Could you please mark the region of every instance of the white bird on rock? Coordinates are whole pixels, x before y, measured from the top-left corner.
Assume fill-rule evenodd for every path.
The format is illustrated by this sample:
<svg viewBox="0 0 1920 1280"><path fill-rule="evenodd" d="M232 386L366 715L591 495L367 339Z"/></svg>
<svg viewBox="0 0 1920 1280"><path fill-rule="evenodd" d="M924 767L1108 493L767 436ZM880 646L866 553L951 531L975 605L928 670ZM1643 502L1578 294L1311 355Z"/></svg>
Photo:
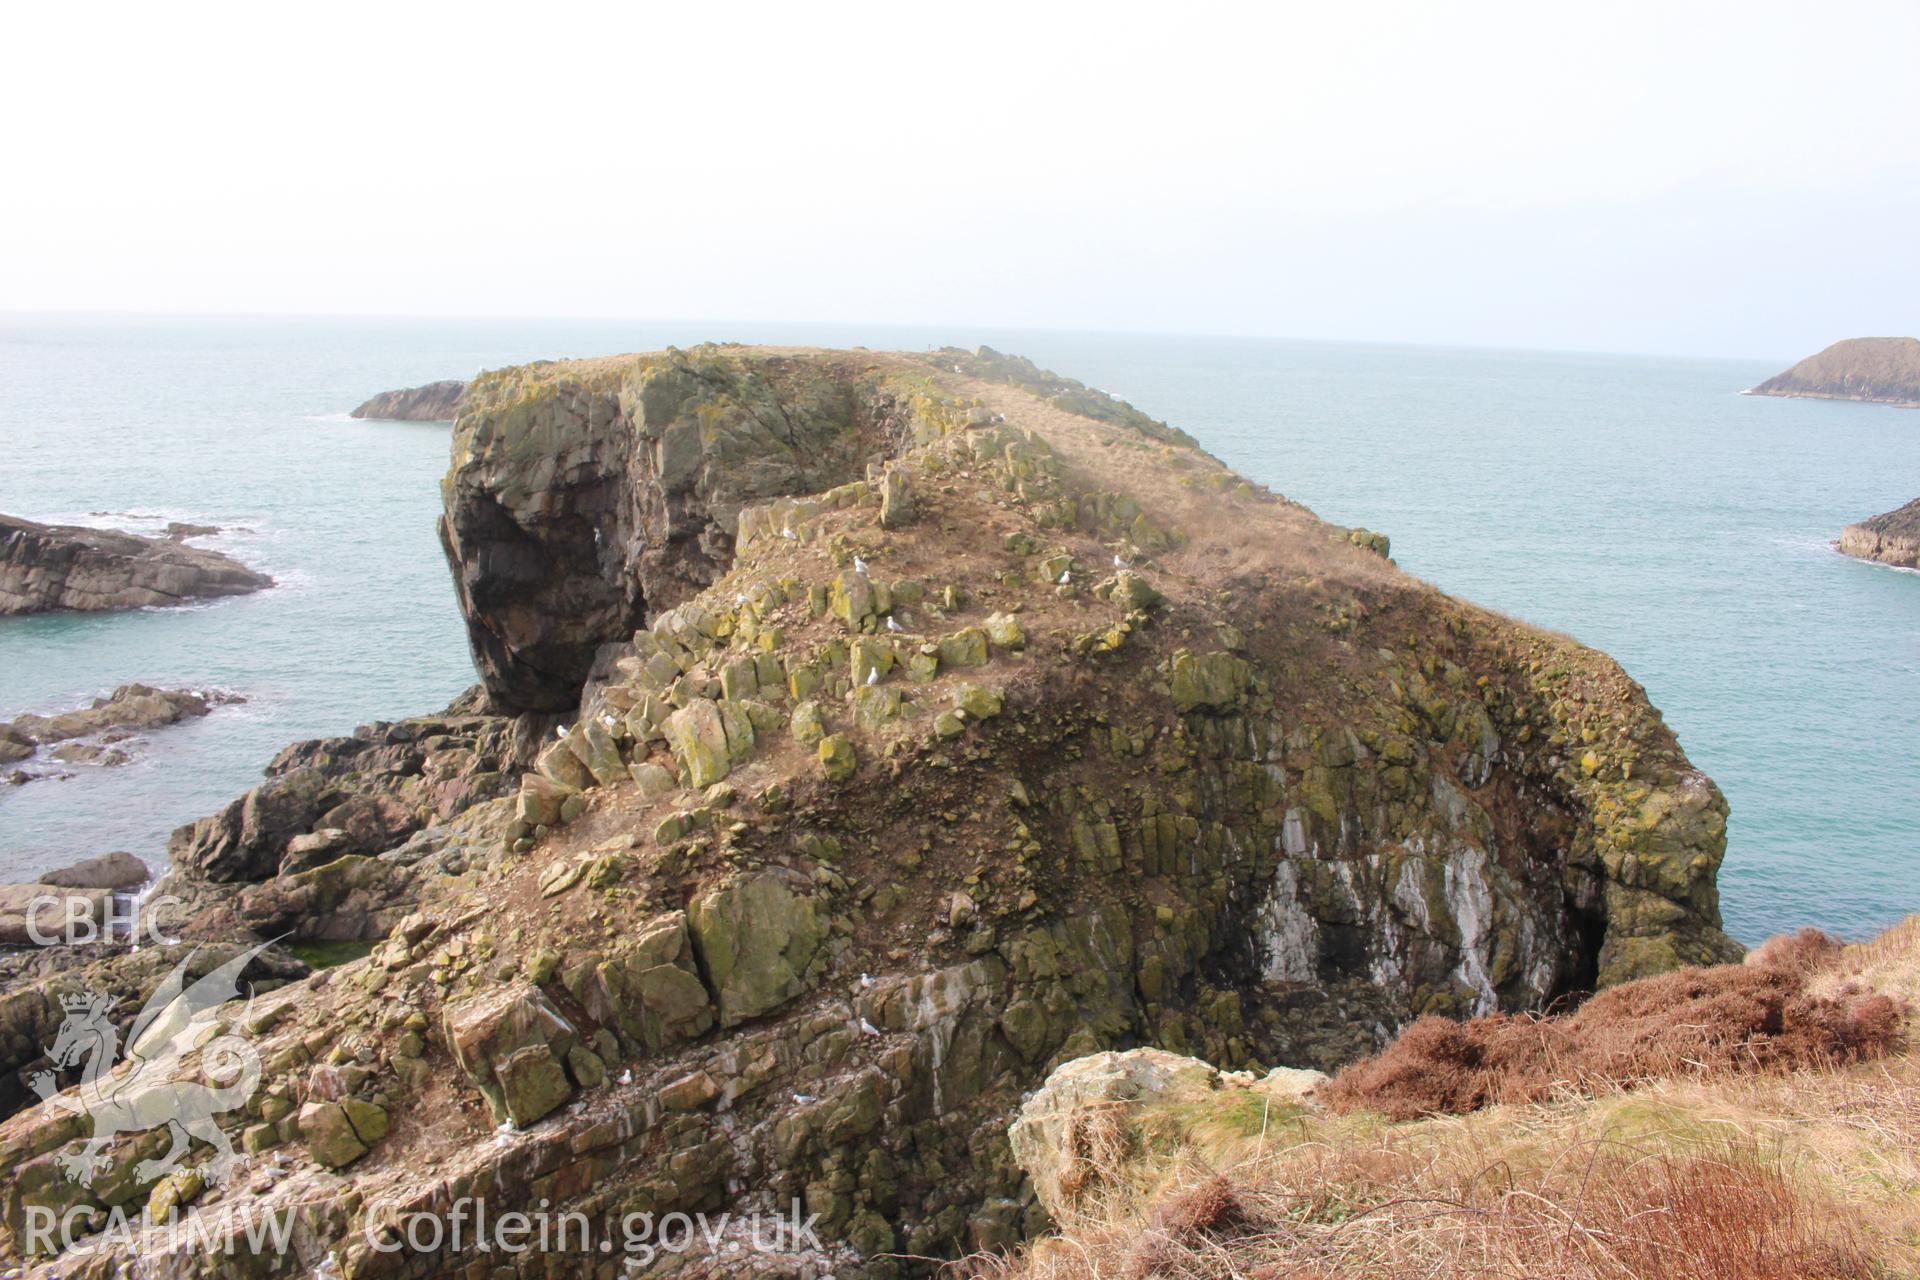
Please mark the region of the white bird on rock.
<svg viewBox="0 0 1920 1280"><path fill-rule="evenodd" d="M1061 585L1066 585L1070 583L1070 569L1064 570L1057 581Z"/></svg>
<svg viewBox="0 0 1920 1280"><path fill-rule="evenodd" d="M868 566L863 559L856 555L853 561L853 565L856 572L863 575L867 574L868 570Z"/></svg>
<svg viewBox="0 0 1920 1280"><path fill-rule="evenodd" d="M894 633L899 633L904 630L894 618L890 616L886 619L887 630Z"/></svg>
<svg viewBox="0 0 1920 1280"><path fill-rule="evenodd" d="M876 685L880 677L880 672L877 666L870 668L868 677L864 683L868 686Z"/></svg>
<svg viewBox="0 0 1920 1280"><path fill-rule="evenodd" d="M1124 569L1128 567L1124 558L1120 554L1115 554L1113 558L1113 564L1116 569Z"/></svg>
<svg viewBox="0 0 1920 1280"><path fill-rule="evenodd" d="M781 529L781 537L786 540L797 540L797 536L793 529L789 527Z"/></svg>
<svg viewBox="0 0 1920 1280"><path fill-rule="evenodd" d="M865 1034L871 1036L879 1036L881 1033L878 1028L874 1027L864 1016L860 1021L860 1030Z"/></svg>

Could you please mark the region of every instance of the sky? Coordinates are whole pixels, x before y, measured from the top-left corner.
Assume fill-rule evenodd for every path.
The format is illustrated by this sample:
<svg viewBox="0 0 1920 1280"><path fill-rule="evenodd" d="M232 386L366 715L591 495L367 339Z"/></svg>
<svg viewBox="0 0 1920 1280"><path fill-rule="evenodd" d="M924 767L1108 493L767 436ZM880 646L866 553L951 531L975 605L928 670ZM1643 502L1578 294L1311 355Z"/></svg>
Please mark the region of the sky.
<svg viewBox="0 0 1920 1280"><path fill-rule="evenodd" d="M1920 4L1913 0L1555 3L996 4L372 4L280 5L14 5L0 57L0 310L620 317L982 325L1794 358L1848 335L1920 332Z"/></svg>

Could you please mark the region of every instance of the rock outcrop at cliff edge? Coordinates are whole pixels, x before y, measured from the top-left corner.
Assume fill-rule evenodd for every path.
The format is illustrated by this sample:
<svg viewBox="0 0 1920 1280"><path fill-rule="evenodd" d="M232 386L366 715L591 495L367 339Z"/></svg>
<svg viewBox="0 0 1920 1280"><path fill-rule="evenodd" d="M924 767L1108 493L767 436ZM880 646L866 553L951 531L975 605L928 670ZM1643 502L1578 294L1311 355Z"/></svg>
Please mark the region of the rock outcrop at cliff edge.
<svg viewBox="0 0 1920 1280"><path fill-rule="evenodd" d="M266 934L322 917L381 938L370 957L260 1000L251 1015L266 1071L256 1097L220 1122L285 1173L207 1186L191 1208L212 1231L242 1231L249 1215L297 1214L305 1266L331 1253L342 1276L463 1274L477 1263L523 1276L619 1264L621 1221L700 1211L735 1224L685 1258L680 1276L738 1277L748 1255L784 1274L927 1275L925 1259L1005 1246L1046 1220L1005 1136L1022 1098L1069 1058L1140 1045L1199 1055L1229 1071L1338 1066L1420 1014L1535 1008L1561 994L1739 951L1720 931L1716 886L1727 808L1634 685L1605 655L1445 597L1394 568L1385 550L1230 472L1180 433L1088 388L991 351L902 354L715 348L509 370L477 381L455 433L445 538L487 684L487 727L464 725L458 780L486 754L509 789L475 788L470 809L425 781L454 725L309 745L255 794L180 836L167 892L203 893ZM586 1214L596 1235L534 1255L410 1252L406 1222L478 1191L492 1214L535 1207ZM39 1107L0 1126L13 1179L0 1230L17 1234L33 1204L109 1205L57 1176L79 1135ZM317 864L332 805L378 792L412 816ZM187 1266L152 1234L64 1264L63 1275ZM822 1241L752 1245L748 1222L799 1201ZM248 1275L253 1263L190 1244L207 1274Z"/></svg>
<svg viewBox="0 0 1920 1280"><path fill-rule="evenodd" d="M1920 340L1912 337L1869 337L1842 340L1753 388L1750 394L1879 402L1920 408Z"/></svg>
<svg viewBox="0 0 1920 1280"><path fill-rule="evenodd" d="M459 380L442 380L415 387L384 392L374 396L352 410L350 417L358 419L413 421L452 421L459 412L468 384Z"/></svg>
<svg viewBox="0 0 1920 1280"><path fill-rule="evenodd" d="M201 599L248 593L272 586L274 580L218 552L194 547L174 538L148 538L124 532L77 526L51 526L0 514L0 616L59 610L96 611L184 604Z"/></svg>
<svg viewBox="0 0 1920 1280"><path fill-rule="evenodd" d="M1898 509L1845 528L1837 544L1844 554L1906 568L1920 568L1920 498Z"/></svg>

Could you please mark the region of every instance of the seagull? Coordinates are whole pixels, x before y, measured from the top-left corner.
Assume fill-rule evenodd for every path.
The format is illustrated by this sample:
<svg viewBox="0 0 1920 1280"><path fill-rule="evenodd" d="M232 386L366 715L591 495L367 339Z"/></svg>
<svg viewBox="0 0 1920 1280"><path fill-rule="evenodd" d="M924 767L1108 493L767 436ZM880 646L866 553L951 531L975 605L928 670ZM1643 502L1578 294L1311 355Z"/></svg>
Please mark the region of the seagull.
<svg viewBox="0 0 1920 1280"><path fill-rule="evenodd" d="M630 1085L633 1080L633 1074L631 1068L624 1070L618 1080L619 1085Z"/></svg>
<svg viewBox="0 0 1920 1280"><path fill-rule="evenodd" d="M567 737L567 726L561 725L557 725L555 728L556 737L563 740Z"/></svg>
<svg viewBox="0 0 1920 1280"><path fill-rule="evenodd" d="M781 531L781 537L786 540L797 540L797 536L792 528L788 527L784 527Z"/></svg>
<svg viewBox="0 0 1920 1280"><path fill-rule="evenodd" d="M508 1120L495 1129L495 1141L496 1147L505 1148L512 1144L512 1136L515 1131L512 1121Z"/></svg>
<svg viewBox="0 0 1920 1280"><path fill-rule="evenodd" d="M1123 569L1127 568L1127 563L1121 555L1115 554L1113 558L1113 564L1116 569Z"/></svg>
<svg viewBox="0 0 1920 1280"><path fill-rule="evenodd" d="M1064 570L1058 580L1058 584L1065 585L1070 582L1070 569Z"/></svg>
<svg viewBox="0 0 1920 1280"><path fill-rule="evenodd" d="M874 985L875 981L869 974L863 973L860 976L860 985L862 989L870 988Z"/></svg>
<svg viewBox="0 0 1920 1280"><path fill-rule="evenodd" d="M877 684L880 674L878 667L871 667L865 685L870 686Z"/></svg>
<svg viewBox="0 0 1920 1280"><path fill-rule="evenodd" d="M747 601L747 596L744 592L736 593L736 604L745 604Z"/></svg>
<svg viewBox="0 0 1920 1280"><path fill-rule="evenodd" d="M886 624L887 628L890 632L899 633L904 630L894 618L890 616L886 620Z"/></svg>
<svg viewBox="0 0 1920 1280"><path fill-rule="evenodd" d="M798 1093L792 1095L794 1103L802 1105L808 1105L818 1100L815 1096Z"/></svg>
<svg viewBox="0 0 1920 1280"><path fill-rule="evenodd" d="M604 726L610 729L615 727L617 722L614 716L610 714L604 714L602 718Z"/></svg>
<svg viewBox="0 0 1920 1280"><path fill-rule="evenodd" d="M862 1017L859 1024L862 1032L867 1035L872 1036L877 1036L881 1034L878 1028L874 1027L866 1018Z"/></svg>
<svg viewBox="0 0 1920 1280"><path fill-rule="evenodd" d="M854 568L857 573L864 575L868 573L868 567L865 561L856 555L853 561Z"/></svg>

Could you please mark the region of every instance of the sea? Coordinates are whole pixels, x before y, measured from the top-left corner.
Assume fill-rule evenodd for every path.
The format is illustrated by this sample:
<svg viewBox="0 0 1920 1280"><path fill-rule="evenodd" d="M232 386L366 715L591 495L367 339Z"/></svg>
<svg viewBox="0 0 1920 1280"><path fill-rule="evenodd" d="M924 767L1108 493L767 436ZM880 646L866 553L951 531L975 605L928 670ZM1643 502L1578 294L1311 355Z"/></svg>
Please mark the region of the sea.
<svg viewBox="0 0 1920 1280"><path fill-rule="evenodd" d="M168 833L240 795L286 743L440 708L475 680L435 528L449 426L352 420L347 410L373 392L535 359L606 354L717 340L921 349L987 343L1078 378L1189 431L1221 459L1332 520L1387 532L1400 565L1445 590L1608 651L1644 684L1693 759L1731 800L1730 850L1720 880L1728 929L1747 943L1804 924L1859 938L1920 906L1920 574L1854 561L1831 549L1841 527L1920 495L1920 412L1873 405L1742 396L1797 355L1731 360L1006 329L695 322L0 315L0 511L33 519L157 532L173 519L223 527L207 544L274 575L279 585L255 595L182 608L0 619L0 717L75 708L125 682L232 690L246 701L143 737L130 764L0 789L0 883L121 848L163 867Z"/></svg>

